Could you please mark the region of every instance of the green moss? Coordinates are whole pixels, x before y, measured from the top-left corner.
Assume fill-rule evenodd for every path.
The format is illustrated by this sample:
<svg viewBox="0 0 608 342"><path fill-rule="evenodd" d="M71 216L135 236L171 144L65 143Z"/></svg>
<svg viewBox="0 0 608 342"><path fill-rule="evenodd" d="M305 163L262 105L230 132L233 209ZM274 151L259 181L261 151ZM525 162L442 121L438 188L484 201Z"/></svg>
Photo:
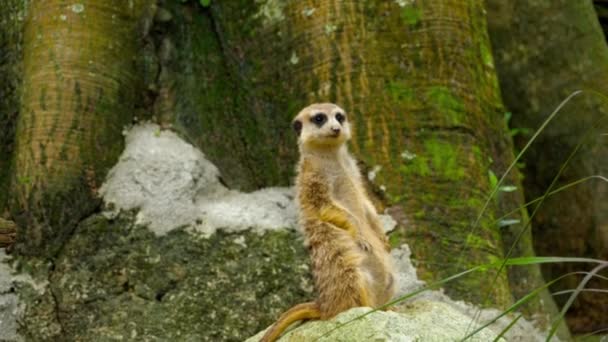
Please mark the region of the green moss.
<svg viewBox="0 0 608 342"><path fill-rule="evenodd" d="M473 153L477 161L478 160L483 160L483 156L484 157L481 150L479 146L473 145L472 147L471 145L471 150Z"/></svg>
<svg viewBox="0 0 608 342"><path fill-rule="evenodd" d="M399 229L394 230L388 234L389 242L392 248L396 248L401 246L403 243L407 243L407 240L403 231Z"/></svg>
<svg viewBox="0 0 608 342"><path fill-rule="evenodd" d="M414 158L404 163L407 163L400 168L401 172L408 174L414 174L420 176L426 176L434 174L448 180L458 180L464 177L465 171L462 165L458 162L462 158L461 153L453 144L435 139L427 139L424 143L424 152L419 154Z"/></svg>
<svg viewBox="0 0 608 342"><path fill-rule="evenodd" d="M465 200L466 205L470 208L475 208L480 210L481 209L483 205L483 201L480 197L472 196Z"/></svg>
<svg viewBox="0 0 608 342"><path fill-rule="evenodd" d="M466 243L469 248L479 249L484 248L495 248L495 246L489 242L489 240L481 238L480 236L473 234L468 234L466 239Z"/></svg>
<svg viewBox="0 0 608 342"><path fill-rule="evenodd" d="M487 66L494 69L494 65L493 58L491 50L489 46L489 42L484 42L486 43L480 43L480 52L483 63Z"/></svg>
<svg viewBox="0 0 608 342"><path fill-rule="evenodd" d="M442 86L434 86L429 88L426 94L427 103L436 110L446 124L456 126L462 125L465 120L466 111L462 100L452 92L449 88Z"/></svg>
<svg viewBox="0 0 608 342"><path fill-rule="evenodd" d="M446 87L440 86L435 86L428 89L427 96L430 101L441 109L447 109L459 111L462 111L464 107L462 103L458 97L454 96L450 89Z"/></svg>
<svg viewBox="0 0 608 342"><path fill-rule="evenodd" d="M399 168L400 171L408 175L413 174L421 176L428 176L431 172L428 163L428 157L424 156L419 156L407 162Z"/></svg>
<svg viewBox="0 0 608 342"><path fill-rule="evenodd" d="M390 81L387 86L387 90L392 96L393 100L406 101L410 102L415 100L415 90L403 82L401 81Z"/></svg>
<svg viewBox="0 0 608 342"><path fill-rule="evenodd" d="M432 139L425 141L424 145L427 152L431 157L433 167L436 172L442 172L446 179L452 180L456 180L460 179L464 176L465 172L464 168L458 164L459 158L459 152L454 145L449 143L440 141L440 140Z"/></svg>
<svg viewBox="0 0 608 342"><path fill-rule="evenodd" d="M422 15L422 11L418 8L414 6L410 5L409 6L405 6L401 11L401 19L408 25L413 26L417 24L418 24L421 19Z"/></svg>

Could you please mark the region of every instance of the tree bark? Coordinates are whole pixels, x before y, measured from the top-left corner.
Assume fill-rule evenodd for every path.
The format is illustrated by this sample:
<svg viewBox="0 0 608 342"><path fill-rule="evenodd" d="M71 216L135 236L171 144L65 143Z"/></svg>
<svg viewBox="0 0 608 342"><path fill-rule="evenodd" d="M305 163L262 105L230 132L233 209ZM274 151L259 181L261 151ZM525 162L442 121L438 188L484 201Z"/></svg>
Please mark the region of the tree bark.
<svg viewBox="0 0 608 342"><path fill-rule="evenodd" d="M6 220L0 217L0 248L4 248L12 246L15 240L16 236L17 227L13 221Z"/></svg>
<svg viewBox="0 0 608 342"><path fill-rule="evenodd" d="M591 1L547 1L539 0L508 2L496 0L486 0L488 4L488 21L504 99L507 106L513 113L512 127L535 131L560 102L575 90L589 88L607 95L608 91L605 81L608 76L608 50ZM606 119L602 125L603 129L593 128L596 121L607 114L608 104L597 96L588 92L574 98L548 126L524 156L526 199L531 200L543 195L571 151L588 135L589 137L561 176L556 187L593 175L605 173L608 168L608 150L605 143ZM608 187L605 182L593 180L552 196L545 201L533 221L534 246L538 254L608 259ZM608 297L582 292L567 317L572 330L578 333L590 332L607 327ZM580 264L544 264L543 269L546 279L553 279L565 273L582 270ZM570 278L552 287L555 291L575 288L583 276ZM522 149L529 136L517 135L515 145ZM591 280L590 288L606 288L601 281ZM558 303L563 303L568 297L557 297Z"/></svg>
<svg viewBox="0 0 608 342"><path fill-rule="evenodd" d="M123 146L122 129L131 119L136 81L134 70L134 57L138 50L138 36L137 23L143 12L145 1L99 0L88 0L75 3L61 0L32 2L25 24L22 97L16 135L15 164L11 184L11 213L24 230L19 232L17 250L24 254L51 256L60 248L63 241L77 223L97 206L96 191L107 171L115 162Z"/></svg>
<svg viewBox="0 0 608 342"><path fill-rule="evenodd" d="M5 212L9 193L8 189L9 183L12 155L14 147L14 134L19 108L19 97L18 90L21 79L23 24L25 15L26 1L22 0L5 0L0 7L0 133L0 215Z"/></svg>
<svg viewBox="0 0 608 342"><path fill-rule="evenodd" d="M146 77L152 85L154 101L153 112L163 125L172 125L174 129L186 136L191 143L203 150L208 158L222 170L222 179L232 188L247 190L256 189L264 185L252 170L258 169L259 173L263 173L265 163L254 167L251 150L257 145L254 141L242 138L250 129L249 113L245 110L235 110L235 87L233 78L228 72L221 45L209 10L204 9L196 2L183 3L175 1L161 1L157 12L155 24L152 35L152 49L146 53L150 61Z"/></svg>
<svg viewBox="0 0 608 342"><path fill-rule="evenodd" d="M355 131L352 149L370 168L381 167L375 179L377 186L383 188L395 215L403 218L404 232L417 260L419 273L426 280L441 279L471 266L499 260L502 256L500 233L493 223L495 205L486 213L475 231L470 229L489 191L488 169L492 146L488 142L504 129L501 104L486 30L483 6L476 2L427 1L410 4L346 1L301 1L285 4L273 1L212 2L212 12L230 72L237 80L237 107L249 114L245 130L260 180L265 184L286 183L291 174L296 152L294 138L288 133L290 121L299 108L310 102L335 101L350 112ZM488 274L476 275L448 285L448 292L461 299L504 307L512 301L505 272L500 273L495 283ZM483 302L489 292L489 303Z"/></svg>

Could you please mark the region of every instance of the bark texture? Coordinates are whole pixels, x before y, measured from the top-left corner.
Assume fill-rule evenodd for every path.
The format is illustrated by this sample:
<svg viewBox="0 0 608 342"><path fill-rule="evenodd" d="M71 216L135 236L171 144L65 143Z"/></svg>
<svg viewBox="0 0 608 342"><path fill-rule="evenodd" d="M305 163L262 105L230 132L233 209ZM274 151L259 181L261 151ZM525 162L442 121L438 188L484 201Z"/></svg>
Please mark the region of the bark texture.
<svg viewBox="0 0 608 342"><path fill-rule="evenodd" d="M53 255L61 246L62 242L79 221L97 206L96 191L107 170L115 161L123 146L122 129L131 119L136 81L134 73L134 57L138 49L138 22L144 11L146 1L92 0L77 2L55 0L32 2L25 24L22 97L16 135L15 162L11 185L11 209L13 217L26 229L18 234L18 250L24 254Z"/></svg>
<svg viewBox="0 0 608 342"><path fill-rule="evenodd" d="M272 167L266 164L270 159L266 159L255 165L252 158L257 158L251 152L258 144L252 139L246 140L242 138L252 129L260 130L252 126L252 120L248 110L235 110L236 88L223 56L222 47L215 29L213 20L208 9L204 9L196 2L181 3L176 1L160 1L147 54L149 63L146 72L152 92L154 115L165 125L171 125L205 152L206 156L222 170L222 177L231 188L253 190L269 183L267 179L263 182L257 175ZM275 178L273 183L281 183Z"/></svg>
<svg viewBox="0 0 608 342"><path fill-rule="evenodd" d="M376 168L375 184L385 189L385 197L396 206L393 214L403 217L407 242L411 245L422 276L427 280L443 278L469 266L498 260L503 255L499 232L493 224L493 208L484 216L478 229L469 234L470 228L489 189L488 172L491 147L486 142L494 136L493 122L501 119L502 111L482 7L478 2L429 1L422 3L338 1L302 1L285 3L276 1L232 1L212 3L212 13L230 74L235 77L238 94L236 106L248 112L244 139L249 147L253 165L265 167L252 171L262 184L286 183L291 175L296 151L288 126L295 112L308 102L335 101L348 110L354 123L355 136L351 149L372 169ZM504 306L511 302L506 276L502 273L495 284L492 277L485 274L448 285L450 294L479 304L487 292L493 305ZM458 261L462 251L462 264Z"/></svg>
<svg viewBox="0 0 608 342"><path fill-rule="evenodd" d="M19 108L19 95L18 91L21 78L23 25L27 4L26 0L5 0L0 6L0 215L4 215L8 198L8 187L12 154L14 147L14 135Z"/></svg>
<svg viewBox="0 0 608 342"><path fill-rule="evenodd" d="M17 227L13 221L7 220L0 218L0 248L4 248L11 247L15 240L16 236Z"/></svg>
<svg viewBox="0 0 608 342"><path fill-rule="evenodd" d="M608 76L608 50L591 1L549 1L539 0L508 2L495 0L486 0L488 5L488 22L505 103L513 113L512 127L525 128L535 131L560 102L575 90L589 88L608 94L605 81ZM598 119L607 115L608 105L594 94L586 93L570 102L540 136L525 156L524 181L527 201L543 195L567 157L580 141L586 141L559 179L558 186L595 174L604 174L608 168L608 152L605 133L607 120L598 128L593 128ZM575 187L547 199L533 221L534 246L538 255L555 255L608 259L608 185L596 180ZM598 330L608 325L608 297L590 293L582 293L567 317L572 330L579 333ZM551 279L568 272L581 270L581 265L565 264L546 264L542 267L546 278ZM553 287L554 291L575 288L581 278L573 277ZM520 149L530 136L516 135L516 144ZM591 281L589 288L605 288L601 281ZM562 304L566 299L567 295L556 299Z"/></svg>

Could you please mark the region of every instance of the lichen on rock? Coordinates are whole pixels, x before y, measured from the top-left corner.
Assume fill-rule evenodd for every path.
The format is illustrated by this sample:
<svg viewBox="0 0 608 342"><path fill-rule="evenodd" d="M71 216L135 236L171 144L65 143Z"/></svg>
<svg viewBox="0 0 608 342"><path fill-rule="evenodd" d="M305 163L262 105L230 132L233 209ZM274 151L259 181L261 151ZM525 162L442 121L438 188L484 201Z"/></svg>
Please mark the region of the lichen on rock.
<svg viewBox="0 0 608 342"><path fill-rule="evenodd" d="M420 301L400 308L399 312L387 311L380 311L370 312L371 308L355 308L342 313L329 321L316 321L301 325L286 333L279 341L325 341L340 342L363 341L391 342L400 341L458 341L466 335L466 331L472 331L476 326L469 326L470 318L444 303L428 301ZM498 335L489 329L484 329L469 339L469 341L493 341ZM260 340L262 333L260 333L245 342L256 342Z"/></svg>

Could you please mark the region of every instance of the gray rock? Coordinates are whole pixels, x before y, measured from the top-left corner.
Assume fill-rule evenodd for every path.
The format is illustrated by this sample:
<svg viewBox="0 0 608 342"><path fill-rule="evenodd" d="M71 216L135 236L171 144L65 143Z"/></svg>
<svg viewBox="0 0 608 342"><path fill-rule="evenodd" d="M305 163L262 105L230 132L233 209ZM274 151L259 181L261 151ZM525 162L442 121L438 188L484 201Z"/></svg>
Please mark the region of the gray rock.
<svg viewBox="0 0 608 342"><path fill-rule="evenodd" d="M8 258L5 253L5 249L0 249L0 341L22 341L22 337L17 332L17 324L16 319L20 311L20 308L18 304L18 297L12 283L12 273L11 269L7 263Z"/></svg>
<svg viewBox="0 0 608 342"><path fill-rule="evenodd" d="M124 213L110 221L102 215L91 216L81 224L54 263L54 268L46 269L41 265L32 265L30 260L19 260L21 271L28 269L35 273L45 273L49 280L48 291L35 291L28 283L22 283L19 292L21 301L25 306L21 330L33 340L70 340L93 341L117 340L198 341L242 341L273 321L283 308L314 297L307 256L302 240L294 231L285 229L264 234L244 231L237 234L219 231L208 237L194 234L183 229L176 229L160 237L145 227L136 225L133 216Z"/></svg>
<svg viewBox="0 0 608 342"><path fill-rule="evenodd" d="M459 341L465 336L467 331L471 332L476 325L470 325L471 318L454 309L447 304L441 302L419 301L400 308L399 312L385 311L370 312L371 308L355 308L345 312L328 321L311 321L298 326L282 336L279 341L287 342L322 341L345 342L362 341L389 342L430 341ZM496 338L497 334L488 328L480 331L469 339L469 341L491 341ZM261 332L245 341L250 342L258 342L265 332Z"/></svg>

